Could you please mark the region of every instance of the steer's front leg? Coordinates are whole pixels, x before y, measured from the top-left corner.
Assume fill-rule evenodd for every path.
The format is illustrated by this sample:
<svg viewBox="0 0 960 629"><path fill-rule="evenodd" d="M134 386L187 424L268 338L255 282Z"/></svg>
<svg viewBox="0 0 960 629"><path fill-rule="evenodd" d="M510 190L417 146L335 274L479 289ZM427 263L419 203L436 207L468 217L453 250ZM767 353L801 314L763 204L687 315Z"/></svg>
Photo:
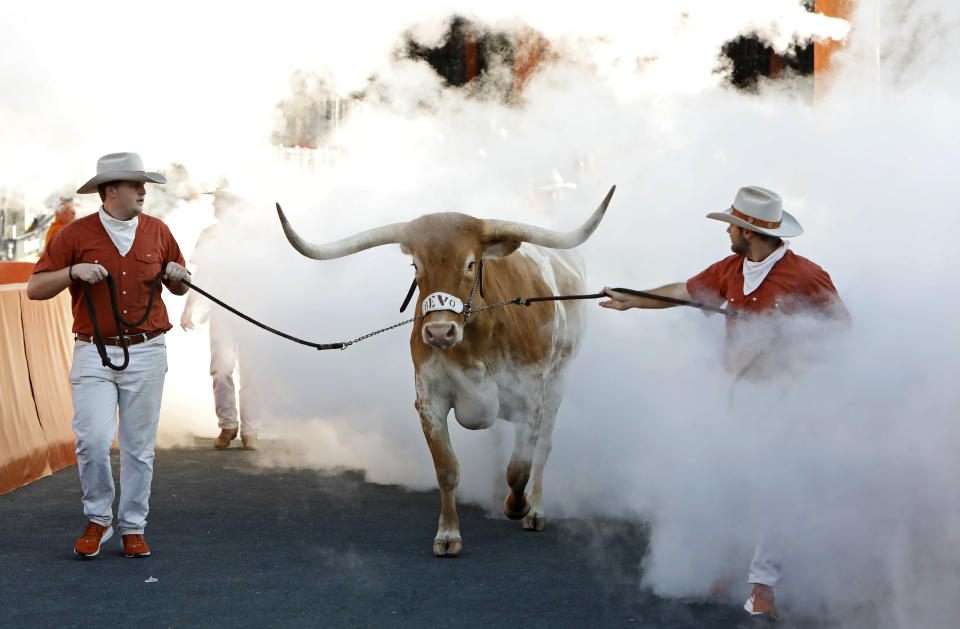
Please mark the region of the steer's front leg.
<svg viewBox="0 0 960 629"><path fill-rule="evenodd" d="M459 555L462 549L462 541L460 533L459 520L456 510L455 495L459 480L459 464L452 448L449 436L447 421L450 405L425 402L418 396L416 406L420 415L422 428L433 459L441 497L441 509L437 534L434 541L433 550L434 555L440 557L453 557Z"/></svg>

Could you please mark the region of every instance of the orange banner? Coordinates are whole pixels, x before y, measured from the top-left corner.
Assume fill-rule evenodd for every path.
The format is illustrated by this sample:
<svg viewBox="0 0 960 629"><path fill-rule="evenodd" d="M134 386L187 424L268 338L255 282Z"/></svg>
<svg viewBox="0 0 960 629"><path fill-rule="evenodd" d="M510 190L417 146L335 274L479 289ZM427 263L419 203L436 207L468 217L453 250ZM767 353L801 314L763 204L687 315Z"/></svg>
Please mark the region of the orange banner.
<svg viewBox="0 0 960 629"><path fill-rule="evenodd" d="M70 329L72 321L69 294L65 291L53 299L39 302L28 301L24 284L0 284L0 493L4 493L75 463L71 394L69 381L72 341Z"/></svg>
<svg viewBox="0 0 960 629"><path fill-rule="evenodd" d="M814 43L814 88L815 98L821 97L825 94L829 84L829 64L831 55L844 46L844 42L832 40ZM849 18L854 8L854 0L815 0L815 11L830 17Z"/></svg>
<svg viewBox="0 0 960 629"><path fill-rule="evenodd" d="M30 276L35 265L33 262L22 262L0 261L0 284L19 283L26 283Z"/></svg>

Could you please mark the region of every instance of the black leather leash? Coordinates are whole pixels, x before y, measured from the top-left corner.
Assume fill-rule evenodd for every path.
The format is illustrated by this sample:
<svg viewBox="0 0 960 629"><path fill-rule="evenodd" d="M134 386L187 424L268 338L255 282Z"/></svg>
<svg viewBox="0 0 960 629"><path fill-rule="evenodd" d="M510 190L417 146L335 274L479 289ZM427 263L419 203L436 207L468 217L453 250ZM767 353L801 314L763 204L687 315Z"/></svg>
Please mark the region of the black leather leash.
<svg viewBox="0 0 960 629"><path fill-rule="evenodd" d="M609 289L612 291L624 293L678 305L682 305L735 318L742 318L749 315L742 312L734 311L693 301L659 295L643 291L639 291L621 287ZM603 293L591 293L593 294L521 298L516 299L517 304L528 306L533 302L584 299L595 299L609 297Z"/></svg>
<svg viewBox="0 0 960 629"><path fill-rule="evenodd" d="M321 350L340 349L344 349L346 345L353 344L348 342L326 343L315 343L298 338L275 329L260 322L230 306L187 280L179 281L227 310L253 324L260 328L294 342Z"/></svg>
<svg viewBox="0 0 960 629"><path fill-rule="evenodd" d="M122 364L118 366L112 363L106 351L103 337L99 327L89 283L82 281L82 290L86 309L93 327L95 344L103 365L117 371L123 371L129 364L129 354L127 340L123 333L122 326L136 327L146 320L152 308L158 286L164 272L160 271L153 279L146 310L142 318L134 322L129 322L123 319L119 310L117 291L115 280L111 274L107 274L106 279L112 310L118 333L118 341L123 353L124 359Z"/></svg>

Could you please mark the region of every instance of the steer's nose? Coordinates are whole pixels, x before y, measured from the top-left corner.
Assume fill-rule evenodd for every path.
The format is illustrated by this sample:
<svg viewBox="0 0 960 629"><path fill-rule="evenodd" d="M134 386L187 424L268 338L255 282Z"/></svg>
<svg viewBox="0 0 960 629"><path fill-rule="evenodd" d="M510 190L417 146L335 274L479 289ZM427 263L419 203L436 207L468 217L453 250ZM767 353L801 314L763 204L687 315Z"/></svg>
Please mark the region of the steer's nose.
<svg viewBox="0 0 960 629"><path fill-rule="evenodd" d="M425 343L442 349L446 349L454 344L456 339L456 324L452 322L432 322L423 325L423 339Z"/></svg>

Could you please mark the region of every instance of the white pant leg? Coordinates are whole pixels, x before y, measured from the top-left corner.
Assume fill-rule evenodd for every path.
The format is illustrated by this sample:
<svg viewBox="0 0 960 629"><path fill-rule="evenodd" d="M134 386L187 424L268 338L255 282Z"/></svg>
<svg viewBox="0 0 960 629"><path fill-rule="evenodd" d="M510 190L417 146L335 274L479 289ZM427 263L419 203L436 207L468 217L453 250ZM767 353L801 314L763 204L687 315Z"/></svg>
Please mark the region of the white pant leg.
<svg viewBox="0 0 960 629"><path fill-rule="evenodd" d="M747 581L752 584L761 584L776 587L782 577L782 560L779 546L769 533L764 533L755 549L755 553L751 563Z"/></svg>
<svg viewBox="0 0 960 629"><path fill-rule="evenodd" d="M148 514L158 422L163 388L167 366L165 341L163 335L130 348L130 366L117 375L119 420L120 478L121 489L117 517L119 534L143 533Z"/></svg>
<svg viewBox="0 0 960 629"><path fill-rule="evenodd" d="M255 381L251 376L253 370L249 364L249 355L238 347L238 367L240 384L239 395L241 433L245 436L258 438L260 434L260 418L262 414L259 409L259 401L263 399Z"/></svg>
<svg viewBox="0 0 960 629"><path fill-rule="evenodd" d="M211 356L210 369L215 405L219 428L230 430L237 429L239 425L237 406L237 395L233 375L237 360L236 351L236 345L232 334L223 322L218 322L216 317L211 316L209 333L210 337L210 350Z"/></svg>
<svg viewBox="0 0 960 629"><path fill-rule="evenodd" d="M117 419L117 391L112 370L101 365L101 360L93 344L76 341L70 377L74 410L73 429L77 438L75 452L78 462L78 469L81 486L83 511L88 519L103 526L109 526L112 521L112 507L115 490L110 461L110 449L116 433Z"/></svg>
<svg viewBox="0 0 960 629"><path fill-rule="evenodd" d="M129 348L130 360L126 370L119 372L103 366L94 343L76 342L71 377L75 413L73 425L77 438L77 453L84 512L90 520L105 526L111 524L114 487L109 455L110 447L117 432L118 405L120 423L119 440L121 460L121 496L118 527L121 533L141 533L145 524L152 472L152 463L164 376L167 368L165 343L163 335ZM108 356L115 365L123 364L122 348L107 346Z"/></svg>

